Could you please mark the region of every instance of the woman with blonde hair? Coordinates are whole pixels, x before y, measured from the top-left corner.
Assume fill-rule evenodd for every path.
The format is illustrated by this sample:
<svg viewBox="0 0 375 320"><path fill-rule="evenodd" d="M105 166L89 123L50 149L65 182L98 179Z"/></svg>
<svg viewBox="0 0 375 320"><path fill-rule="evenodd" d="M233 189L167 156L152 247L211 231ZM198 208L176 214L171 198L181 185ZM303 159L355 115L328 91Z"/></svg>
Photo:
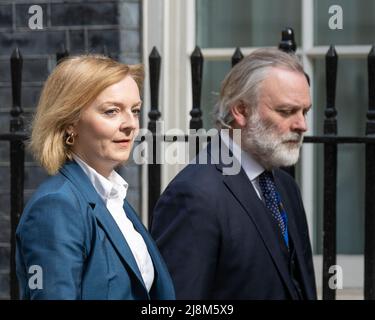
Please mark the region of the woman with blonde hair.
<svg viewBox="0 0 375 320"><path fill-rule="evenodd" d="M17 229L16 266L22 299L174 299L174 290L169 274L154 242L129 203L125 200L128 184L114 169L128 160L139 125L139 115L141 107L140 92L144 77L143 65L125 65L103 56L95 55L83 55L66 59L57 66L45 83L33 122L30 147L35 157L51 176L39 187L25 207Z"/></svg>

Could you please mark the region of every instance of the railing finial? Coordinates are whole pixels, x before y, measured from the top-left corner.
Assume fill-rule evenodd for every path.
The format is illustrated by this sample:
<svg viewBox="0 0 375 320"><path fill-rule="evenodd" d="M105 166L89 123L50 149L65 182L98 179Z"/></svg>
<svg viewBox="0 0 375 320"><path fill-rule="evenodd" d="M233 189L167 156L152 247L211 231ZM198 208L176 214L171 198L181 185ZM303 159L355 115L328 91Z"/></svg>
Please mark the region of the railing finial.
<svg viewBox="0 0 375 320"><path fill-rule="evenodd" d="M203 128L203 122L201 117L202 113L201 108L201 92L202 86L203 68L203 64L204 60L203 55L199 47L197 45L190 57L191 61L192 81L192 86L193 104L192 109L190 113L191 117L190 124L190 129L194 129L197 130Z"/></svg>
<svg viewBox="0 0 375 320"><path fill-rule="evenodd" d="M292 28L288 27L283 30L282 31L282 38L280 43L279 44L279 49L283 51L288 53L292 52L296 52L297 46L295 40L294 34L294 30Z"/></svg>

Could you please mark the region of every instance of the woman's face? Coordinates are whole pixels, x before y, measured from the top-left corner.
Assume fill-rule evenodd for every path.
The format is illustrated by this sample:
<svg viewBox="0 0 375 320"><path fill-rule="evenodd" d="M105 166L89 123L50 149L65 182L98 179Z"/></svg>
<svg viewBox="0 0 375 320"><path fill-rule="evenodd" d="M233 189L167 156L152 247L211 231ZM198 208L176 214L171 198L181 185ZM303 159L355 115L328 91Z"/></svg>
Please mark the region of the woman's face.
<svg viewBox="0 0 375 320"><path fill-rule="evenodd" d="M139 128L139 117L141 105L139 90L137 84L130 76L126 76L124 79L108 87L99 94L92 104L85 108L82 112L80 119L77 124L73 126L73 131L75 135L75 140L73 148L73 152L103 176L107 177L116 166L128 160L133 144L134 140Z"/></svg>

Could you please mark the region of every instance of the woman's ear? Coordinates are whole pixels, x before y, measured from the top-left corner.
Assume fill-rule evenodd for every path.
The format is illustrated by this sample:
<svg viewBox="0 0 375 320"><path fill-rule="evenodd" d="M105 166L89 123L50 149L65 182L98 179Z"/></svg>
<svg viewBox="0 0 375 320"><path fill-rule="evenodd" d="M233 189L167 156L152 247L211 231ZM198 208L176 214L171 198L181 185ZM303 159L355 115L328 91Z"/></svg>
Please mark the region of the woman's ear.
<svg viewBox="0 0 375 320"><path fill-rule="evenodd" d="M233 126L234 128L239 127L237 128L242 128L246 127L248 116L248 107L241 102L239 102L231 107L231 113L234 119L234 123L235 122Z"/></svg>
<svg viewBox="0 0 375 320"><path fill-rule="evenodd" d="M68 135L72 133L76 134L75 133L75 129L74 125L69 125L66 129L65 131Z"/></svg>

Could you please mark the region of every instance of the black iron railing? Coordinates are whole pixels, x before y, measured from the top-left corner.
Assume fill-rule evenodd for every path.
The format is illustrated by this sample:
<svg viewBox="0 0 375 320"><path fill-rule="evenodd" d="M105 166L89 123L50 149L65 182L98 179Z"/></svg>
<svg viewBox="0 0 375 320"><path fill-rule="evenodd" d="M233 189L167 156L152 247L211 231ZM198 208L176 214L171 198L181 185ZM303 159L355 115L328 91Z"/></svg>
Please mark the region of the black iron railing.
<svg viewBox="0 0 375 320"><path fill-rule="evenodd" d="M17 47L12 54L10 63L11 71L12 95L12 104L9 133L0 135L0 140L4 140L9 141L10 147L10 165L11 177L10 194L11 198L10 219L10 227L11 231L10 236L10 275L9 279L10 295L11 298L18 298L18 288L15 270L15 233L18 222L23 209L24 172L24 157L25 159L24 140L28 137L24 131L24 124L22 115L23 111L21 107L22 66L23 62L22 57Z"/></svg>
<svg viewBox="0 0 375 320"><path fill-rule="evenodd" d="M324 166L323 257L323 299L335 299L336 290L329 287L329 268L336 264L336 203L337 181L337 145L342 144L365 144L366 150L365 213L365 248L364 293L365 299L375 299L375 177L375 53L373 48L368 57L368 69L369 105L367 115L366 131L364 136L337 136L337 125L335 103L338 55L332 45L326 54L326 103L323 136L308 136L304 137L304 143L324 144ZM11 58L12 89L13 103L9 133L0 134L0 141L8 141L10 145L11 187L11 226L10 293L11 299L18 299L18 290L15 269L15 232L23 207L25 141L27 137L23 123L21 103L22 65L22 56L17 48ZM149 57L149 64L151 104L148 127L153 135L153 163L148 163L148 201L149 223L151 223L153 209L160 195L161 187L161 162L155 157L160 156L156 151L164 141L182 141L195 143L195 152L199 151L199 141L193 139L187 134L183 136L164 135L157 131L157 123L161 117L159 109L159 86L161 66L161 56L154 47ZM201 93L204 58L200 49L196 47L191 56L193 105L190 114L190 129L197 130L203 128L201 104ZM278 48L288 52L294 52L296 48L292 29L287 29L282 32L282 40ZM232 57L232 66L239 62L244 56L238 47ZM58 62L69 54L63 47L56 56ZM289 172L294 176L294 169L290 168Z"/></svg>
<svg viewBox="0 0 375 320"><path fill-rule="evenodd" d="M368 57L369 97L369 106L367 117L366 136L337 136L337 126L335 102L338 56L333 45L326 54L326 103L323 136L305 136L303 143L323 144L324 148L323 233L323 273L322 286L323 292L322 299L327 300L332 300L336 298L336 289L329 287L329 280L332 275L329 268L336 265L337 248L336 243L336 226L337 222L336 215L337 179L337 149L339 144L365 144L366 148L365 215L366 224L365 229L365 273L364 294L365 299L375 299L375 196L375 168L374 164L375 158L375 53L373 48ZM203 126L201 118L200 98L202 81L203 59L200 49L196 47L191 57L193 105L191 112L190 129L198 130ZM156 188L149 188L149 205L148 210L151 222L152 212L160 193L160 166L149 165L149 185L153 184ZM290 27L282 31L282 39L279 45L279 49L291 53L295 52L296 48L293 31ZM187 135L182 136L166 135L158 136L159 141L191 141L191 136ZM243 54L237 47L232 57L232 67L242 60ZM294 176L294 167L284 169ZM150 78L151 86L156 86L152 82L156 78ZM155 176L159 177L158 181L153 180ZM305 74L309 83L311 78ZM158 105L154 100L153 105ZM159 111L158 120L160 115Z"/></svg>

